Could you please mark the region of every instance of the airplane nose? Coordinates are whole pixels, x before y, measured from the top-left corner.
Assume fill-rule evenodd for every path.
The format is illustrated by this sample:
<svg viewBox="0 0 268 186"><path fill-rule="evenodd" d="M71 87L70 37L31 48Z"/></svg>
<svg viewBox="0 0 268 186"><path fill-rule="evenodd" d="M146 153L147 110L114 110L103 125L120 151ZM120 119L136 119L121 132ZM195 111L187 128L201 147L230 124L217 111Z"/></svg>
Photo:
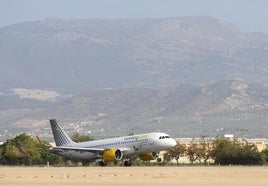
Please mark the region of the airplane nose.
<svg viewBox="0 0 268 186"><path fill-rule="evenodd" d="M173 148L175 145L177 145L176 139L175 141L173 138L172 143Z"/></svg>
<svg viewBox="0 0 268 186"><path fill-rule="evenodd" d="M173 147L178 143L173 139L170 141L170 146Z"/></svg>

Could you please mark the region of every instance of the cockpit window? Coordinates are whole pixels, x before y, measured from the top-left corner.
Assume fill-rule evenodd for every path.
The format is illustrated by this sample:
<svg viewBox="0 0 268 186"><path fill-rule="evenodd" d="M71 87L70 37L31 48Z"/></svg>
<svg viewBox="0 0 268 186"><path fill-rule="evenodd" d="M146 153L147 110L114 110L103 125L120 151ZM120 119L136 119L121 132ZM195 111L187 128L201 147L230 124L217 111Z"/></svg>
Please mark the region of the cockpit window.
<svg viewBox="0 0 268 186"><path fill-rule="evenodd" d="M159 139L171 138L169 136L160 136Z"/></svg>

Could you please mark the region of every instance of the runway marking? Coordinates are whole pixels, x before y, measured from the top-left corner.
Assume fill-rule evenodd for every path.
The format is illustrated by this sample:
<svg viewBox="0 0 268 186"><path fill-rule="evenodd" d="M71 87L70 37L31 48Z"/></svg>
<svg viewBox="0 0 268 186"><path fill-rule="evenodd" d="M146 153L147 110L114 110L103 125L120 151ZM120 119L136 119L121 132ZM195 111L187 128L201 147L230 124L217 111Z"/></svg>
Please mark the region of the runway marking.
<svg viewBox="0 0 268 186"><path fill-rule="evenodd" d="M151 178L169 178L166 176L154 176Z"/></svg>

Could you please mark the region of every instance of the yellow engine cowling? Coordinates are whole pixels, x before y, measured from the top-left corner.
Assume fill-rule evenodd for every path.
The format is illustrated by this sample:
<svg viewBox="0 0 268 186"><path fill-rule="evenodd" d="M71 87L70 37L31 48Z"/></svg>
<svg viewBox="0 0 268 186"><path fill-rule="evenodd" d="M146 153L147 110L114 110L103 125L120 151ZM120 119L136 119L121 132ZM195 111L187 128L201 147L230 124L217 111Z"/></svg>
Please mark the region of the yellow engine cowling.
<svg viewBox="0 0 268 186"><path fill-rule="evenodd" d="M113 162L119 160L121 160L123 158L123 154L121 150L117 149L108 149L104 151L103 154L103 158L104 162Z"/></svg>
<svg viewBox="0 0 268 186"><path fill-rule="evenodd" d="M143 161L156 160L154 159L158 158L158 153L154 152L149 152L151 153L140 154L140 159L142 159Z"/></svg>

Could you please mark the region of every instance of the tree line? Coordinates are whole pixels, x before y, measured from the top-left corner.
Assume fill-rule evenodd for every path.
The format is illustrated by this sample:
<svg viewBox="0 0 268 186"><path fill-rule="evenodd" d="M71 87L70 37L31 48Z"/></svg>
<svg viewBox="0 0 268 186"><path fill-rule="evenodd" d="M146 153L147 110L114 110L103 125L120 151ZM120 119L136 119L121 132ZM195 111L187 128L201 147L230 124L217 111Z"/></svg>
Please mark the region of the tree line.
<svg viewBox="0 0 268 186"><path fill-rule="evenodd" d="M237 139L218 138L213 139L202 137L198 140L194 139L188 145L182 144L178 142L176 146L167 151L164 155L164 161L169 162L175 159L178 166L179 164L179 159L185 156L189 160L191 164L197 163L201 164L202 163L206 165L210 162L217 165L262 165L268 163L268 149L262 150L264 151L259 152L256 145L252 143L249 143L245 140L240 141Z"/></svg>
<svg viewBox="0 0 268 186"><path fill-rule="evenodd" d="M53 165L51 166L65 165L68 163L70 163L69 160L57 155L50 152L50 148L52 147L48 142L39 140L39 138L35 139L28 135L24 133L16 136L15 138L6 140L4 144L0 146L0 164L5 165ZM86 135L81 135L78 133L74 133L71 137L73 141L77 142L93 140L90 136Z"/></svg>
<svg viewBox="0 0 268 186"><path fill-rule="evenodd" d="M36 140L35 140L28 135L24 133L23 134L17 135L15 138L6 140L4 144L0 146L0 164L7 165L46 165L48 162L52 164L56 164L62 162L63 162L62 158L58 156L53 154L49 151L50 147L51 147L49 143L45 142L40 143Z"/></svg>
<svg viewBox="0 0 268 186"><path fill-rule="evenodd" d="M246 141L240 141L236 139L217 138L213 139L202 137L198 140L194 139L188 145L182 144L178 142L176 146L165 152L163 158L164 163L175 160L178 166L179 164L179 159L183 157L187 157L191 164L198 163L208 164L208 162L218 165L260 165L268 163L268 149L266 149L261 152L260 153L255 145ZM30 136L24 133L19 135L12 139L7 139L5 143L0 146L0 164L5 165L48 165L57 166L59 165L64 166L71 161L61 157L50 152L51 145L47 142L34 139ZM81 135L77 133L74 133L71 138L76 142L92 140L91 136L85 135ZM141 160L137 159L136 162Z"/></svg>

